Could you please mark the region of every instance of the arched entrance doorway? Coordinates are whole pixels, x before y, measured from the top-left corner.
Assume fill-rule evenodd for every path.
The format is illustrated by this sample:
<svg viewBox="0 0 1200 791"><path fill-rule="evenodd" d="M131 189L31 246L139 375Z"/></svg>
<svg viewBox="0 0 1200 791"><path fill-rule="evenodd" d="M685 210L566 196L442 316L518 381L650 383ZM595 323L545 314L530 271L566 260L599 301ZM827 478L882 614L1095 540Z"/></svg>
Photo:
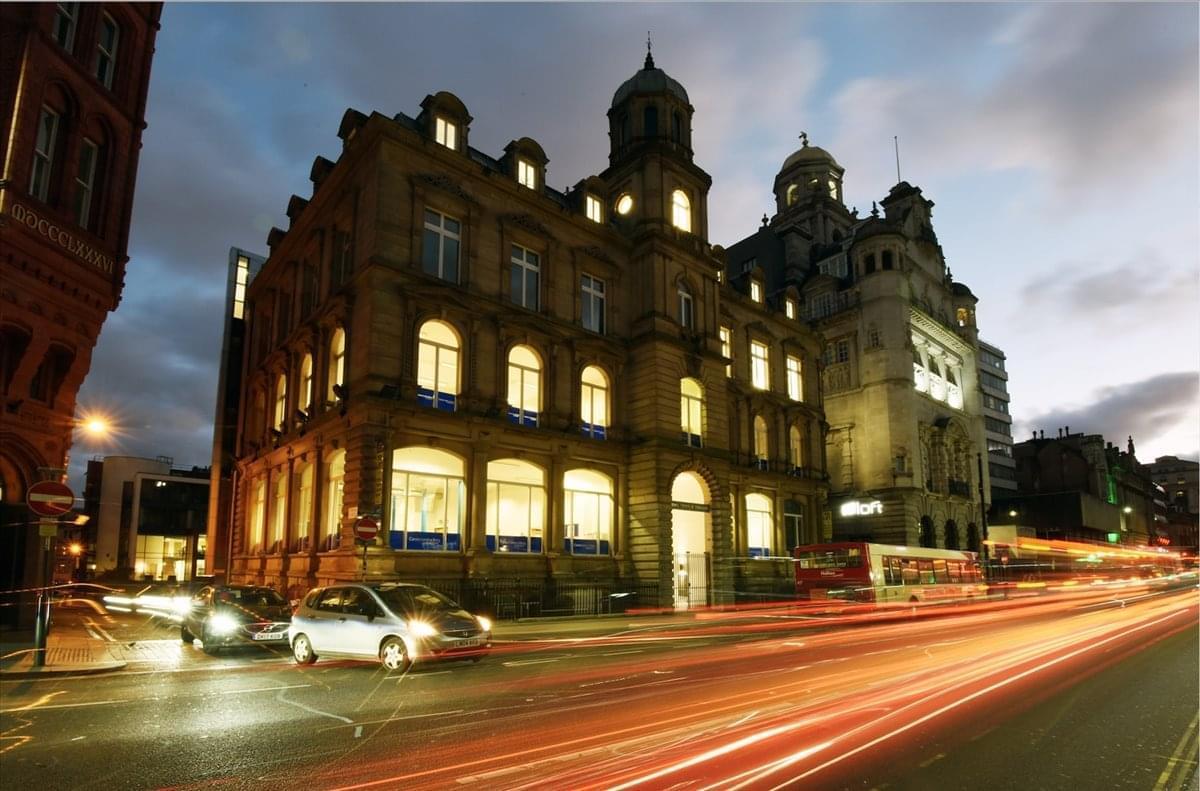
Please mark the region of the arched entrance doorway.
<svg viewBox="0 0 1200 791"><path fill-rule="evenodd" d="M672 543L674 578L674 604L677 610L708 604L710 579L709 561L712 549L711 502L708 487L702 477L695 472L685 471L676 475L671 488L672 510Z"/></svg>

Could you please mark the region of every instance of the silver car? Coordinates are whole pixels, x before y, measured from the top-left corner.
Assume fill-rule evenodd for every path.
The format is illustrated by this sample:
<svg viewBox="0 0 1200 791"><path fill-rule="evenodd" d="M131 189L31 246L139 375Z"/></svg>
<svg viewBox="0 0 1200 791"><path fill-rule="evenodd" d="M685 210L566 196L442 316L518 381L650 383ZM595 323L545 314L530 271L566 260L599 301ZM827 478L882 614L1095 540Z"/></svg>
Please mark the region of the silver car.
<svg viewBox="0 0 1200 791"><path fill-rule="evenodd" d="M480 659L491 647L491 622L483 616L472 615L450 599L425 586L405 583L363 584L346 583L311 590L293 616L287 634L297 664L312 664L320 655L378 659L387 671L403 671L416 661L444 657Z"/></svg>

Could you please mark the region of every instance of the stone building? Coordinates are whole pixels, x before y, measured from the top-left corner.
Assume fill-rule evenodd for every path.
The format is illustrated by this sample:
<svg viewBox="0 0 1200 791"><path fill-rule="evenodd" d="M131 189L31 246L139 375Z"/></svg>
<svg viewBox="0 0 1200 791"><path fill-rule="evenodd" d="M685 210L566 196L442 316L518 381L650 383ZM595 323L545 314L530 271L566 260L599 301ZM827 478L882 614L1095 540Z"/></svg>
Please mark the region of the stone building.
<svg viewBox="0 0 1200 791"><path fill-rule="evenodd" d="M0 474L3 508L0 519L0 590L37 582L38 531L23 504L27 487L38 480L64 478L75 419L76 394L90 366L92 350L107 314L118 306L124 281L131 211L155 35L159 26L161 3L11 3L0 5L0 200L0 368L4 401L0 416Z"/></svg>
<svg viewBox="0 0 1200 791"><path fill-rule="evenodd" d="M868 540L907 545L978 548L980 539L981 499L988 486L980 455L986 451L976 361L979 349L975 315L976 299L965 285L953 280L932 227L932 202L908 182L899 182L865 219L843 204L843 169L825 149L809 145L804 134L802 147L786 159L775 180L776 213L754 234L728 248L728 278L735 289L748 294L762 293L816 326L824 340L820 374L828 429L825 448L830 484L830 523L824 532L839 540Z"/></svg>
<svg viewBox="0 0 1200 791"><path fill-rule="evenodd" d="M318 156L312 167L313 194L288 202L289 228L269 234L270 256L246 295L248 326L234 500L233 578L295 589L353 577L421 579L464 596L464 586L555 586L559 607L582 612L607 591L638 589L643 603L683 606L730 600L739 592L790 590L790 566L779 559L795 543L818 539L826 486L821 463L822 421L816 362L820 340L798 316L773 300L752 300L724 281L725 256L708 242L708 175L692 160L692 108L685 89L646 58L644 67L617 89L609 110L609 167L562 192L547 186L548 155L534 139L521 136L495 158L470 146L473 119L460 99L444 91L426 97L416 117L346 111L338 132L344 146L336 163ZM366 514L379 519L382 533L364 554L354 545L353 524Z"/></svg>
<svg viewBox="0 0 1200 791"><path fill-rule="evenodd" d="M1166 520L1156 506L1157 490L1149 472L1138 462L1132 436L1123 450L1097 434L1071 433L1069 427L1059 428L1056 436L1046 438L1044 432L1035 432L1033 437L1014 445L1018 489L1017 494L994 502L988 520L993 525L1032 529L1037 536L1043 538L1146 545Z"/></svg>

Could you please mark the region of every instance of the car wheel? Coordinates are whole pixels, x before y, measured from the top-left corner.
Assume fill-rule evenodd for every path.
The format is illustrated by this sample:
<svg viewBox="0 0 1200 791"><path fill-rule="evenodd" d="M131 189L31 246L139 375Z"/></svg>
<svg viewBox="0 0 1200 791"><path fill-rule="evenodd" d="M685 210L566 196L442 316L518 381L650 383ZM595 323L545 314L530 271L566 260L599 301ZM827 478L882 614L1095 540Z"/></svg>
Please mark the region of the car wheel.
<svg viewBox="0 0 1200 791"><path fill-rule="evenodd" d="M293 657L297 664L304 665L308 665L314 663L317 659L317 655L313 652L310 640L305 634L300 634L293 640L292 647Z"/></svg>
<svg viewBox="0 0 1200 791"><path fill-rule="evenodd" d="M195 635L189 630L185 624L181 624L180 629L180 638L182 643L186 645L191 645L195 639Z"/></svg>
<svg viewBox="0 0 1200 791"><path fill-rule="evenodd" d="M397 637L389 637L382 644L380 650L380 660L386 671L393 672L402 672L407 669L410 663L407 649L403 640Z"/></svg>

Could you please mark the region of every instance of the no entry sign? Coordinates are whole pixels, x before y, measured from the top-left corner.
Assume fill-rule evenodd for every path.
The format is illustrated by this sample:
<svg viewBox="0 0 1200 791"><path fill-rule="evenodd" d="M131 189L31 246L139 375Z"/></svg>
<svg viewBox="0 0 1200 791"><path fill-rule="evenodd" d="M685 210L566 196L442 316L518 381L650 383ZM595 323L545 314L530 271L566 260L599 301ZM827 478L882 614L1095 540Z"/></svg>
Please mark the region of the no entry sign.
<svg viewBox="0 0 1200 791"><path fill-rule="evenodd" d="M368 515L364 515L355 522L354 531L356 539L366 542L370 542L376 539L379 529L378 523L374 517Z"/></svg>
<svg viewBox="0 0 1200 791"><path fill-rule="evenodd" d="M74 506L74 494L69 487L61 483L53 481L41 481L28 488L26 500L27 505L34 514L43 517L56 517L70 512Z"/></svg>

